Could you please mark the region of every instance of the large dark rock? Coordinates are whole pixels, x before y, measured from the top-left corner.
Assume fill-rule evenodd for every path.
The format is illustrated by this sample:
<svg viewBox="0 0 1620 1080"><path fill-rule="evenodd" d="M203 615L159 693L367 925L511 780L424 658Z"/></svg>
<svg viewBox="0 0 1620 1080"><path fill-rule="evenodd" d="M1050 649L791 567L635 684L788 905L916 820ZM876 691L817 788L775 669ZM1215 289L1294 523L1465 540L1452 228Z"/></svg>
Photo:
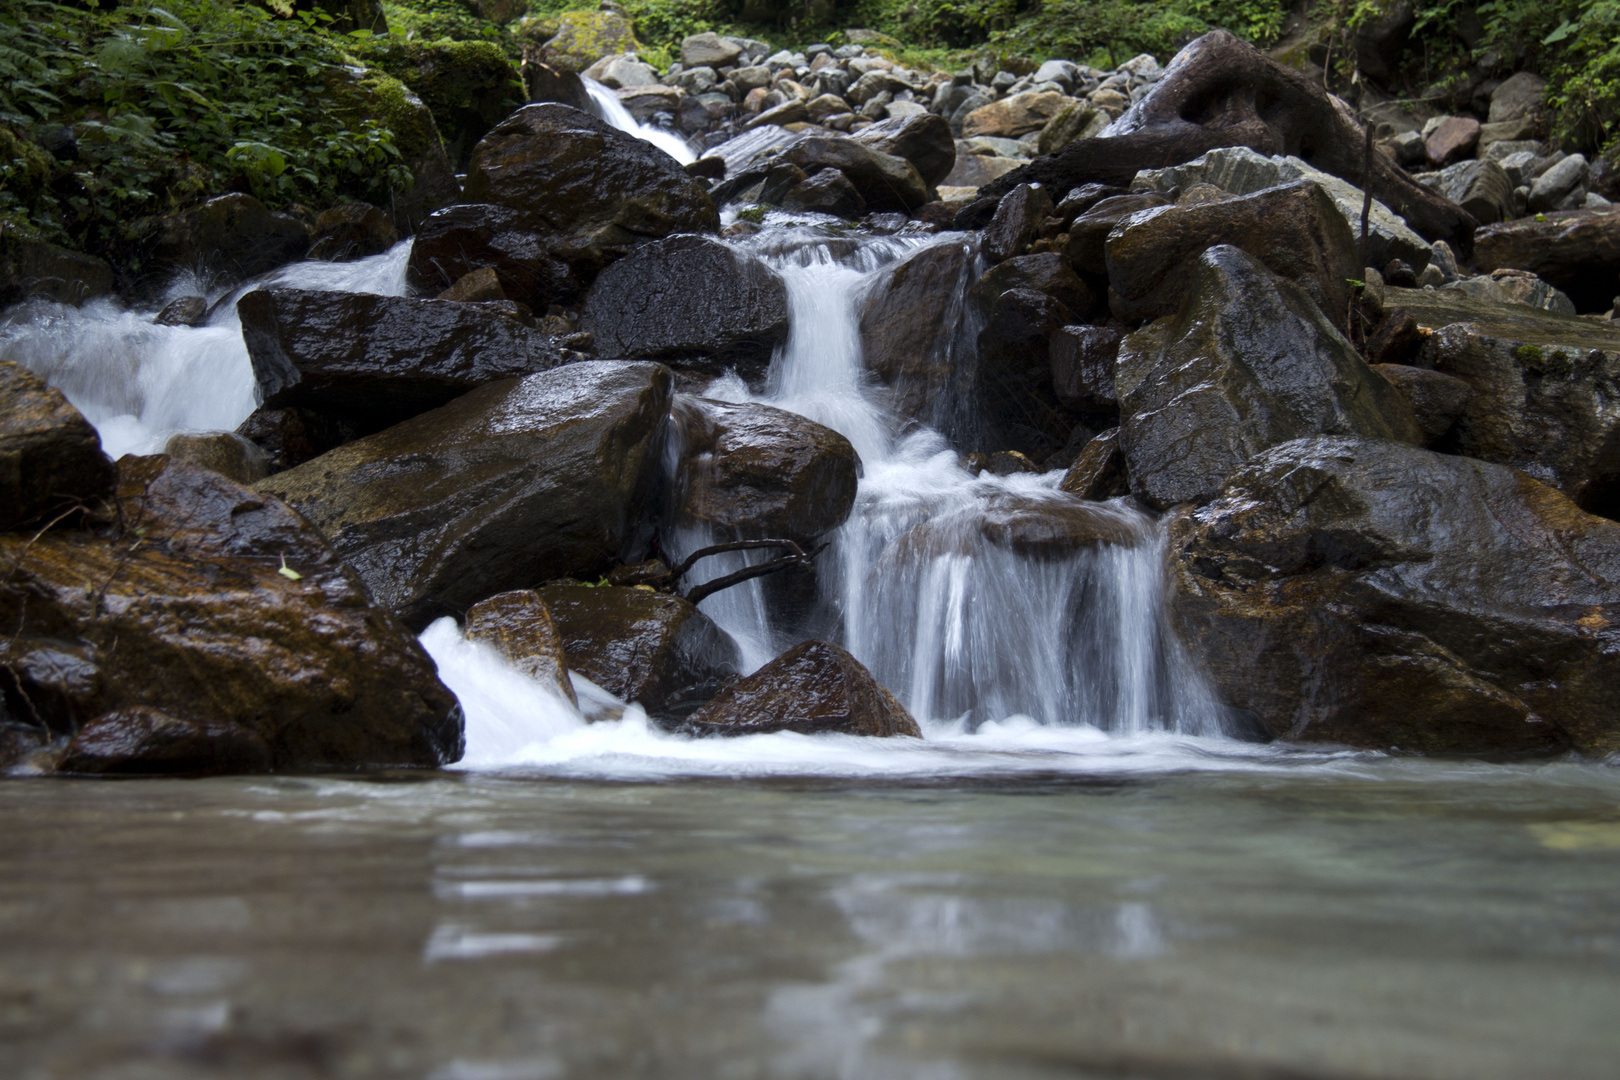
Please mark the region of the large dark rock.
<svg viewBox="0 0 1620 1080"><path fill-rule="evenodd" d="M781 160L799 168L811 176L824 169L837 169L850 181L872 211L910 213L929 201L929 188L915 167L906 158L885 152L853 139L836 136L810 136L791 145L781 154Z"/></svg>
<svg viewBox="0 0 1620 1080"><path fill-rule="evenodd" d="M706 236L680 235L645 244L603 271L586 295L581 328L594 334L598 355L648 358L711 369L716 375L728 367L739 367L751 374L762 374L774 350L787 336L789 321L786 290L781 278L758 259Z"/></svg>
<svg viewBox="0 0 1620 1080"><path fill-rule="evenodd" d="M407 282L416 292L435 296L475 270L494 268L506 297L527 303L538 312L555 303L572 304L584 290L580 279L568 262L552 252L550 223L521 210L490 204L470 203L444 208L430 215L417 229L407 265Z"/></svg>
<svg viewBox="0 0 1620 1080"><path fill-rule="evenodd" d="M1056 154L1040 158L982 187L979 195L998 198L1020 183L1038 182L1063 193L1090 181L1127 187L1139 171L1183 163L1219 147L1245 146L1265 155L1285 154L1300 157L1313 166L1366 189L1428 239L1445 239L1461 254L1467 255L1476 222L1461 208L1419 184L1383 153L1374 153L1367 174L1363 130L1348 109L1325 91L1320 80L1273 60L1225 30L1209 31L1182 50L1150 90L1096 138L1076 140Z"/></svg>
<svg viewBox="0 0 1620 1080"><path fill-rule="evenodd" d="M593 578L640 553L642 508L656 467L672 390L669 369L657 364L592 361L481 387L438 409L337 449L258 484L259 489L289 502L327 535L383 604L417 627L442 614L457 613L487 596L563 576Z"/></svg>
<svg viewBox="0 0 1620 1080"><path fill-rule="evenodd" d="M250 195L236 193L215 197L192 209L165 219L152 241L146 261L150 270L160 275L171 275L176 271L195 272L200 279L243 280L302 258L310 247L310 234L304 225L290 216L271 212L260 201Z"/></svg>
<svg viewBox="0 0 1620 1080"><path fill-rule="evenodd" d="M678 519L715 526L726 539L791 539L807 549L844 522L853 506L861 462L847 439L834 430L794 413L755 403L739 404L681 396L676 403L683 443L678 485Z"/></svg>
<svg viewBox="0 0 1620 1080"><path fill-rule="evenodd" d="M1248 254L1227 245L1203 253L1180 312L1152 323L1123 341L1115 375L1122 413L1121 439L1134 495L1155 508L1208 500L1237 466L1263 449L1297 438L1325 434L1362 435L1417 443L1422 439L1409 405L1391 385L1372 371L1300 286L1276 276Z"/></svg>
<svg viewBox="0 0 1620 1080"><path fill-rule="evenodd" d="M1055 210L1049 193L1039 184L1015 186L1000 199L990 222L985 227L982 249L986 259L994 263L1022 254L1036 235L1046 216L1051 215Z"/></svg>
<svg viewBox="0 0 1620 1080"><path fill-rule="evenodd" d="M1100 415L1117 414L1119 402L1115 382L1115 370L1123 332L1117 328L1100 326L1065 326L1050 340L1049 357L1054 392L1064 405L1087 414Z"/></svg>
<svg viewBox="0 0 1620 1080"><path fill-rule="evenodd" d="M31 542L27 535L0 534L0 557L12 570L0 585L0 612L10 635L0 640L0 675L11 720L42 749L83 732L84 739L66 758L66 767L104 771L216 771L263 767L252 747L263 744L270 767L283 770L344 769L382 765L431 767L455 761L462 751L461 714L426 653L399 622L373 604L364 585L306 520L281 502L233 483L208 470L160 456L124 459L120 467L120 523L103 531L57 531Z"/></svg>
<svg viewBox="0 0 1620 1080"><path fill-rule="evenodd" d="M1175 623L1227 705L1249 712L1274 737L1426 752L1535 753L1566 749L1604 755L1620 748L1620 525L1585 514L1557 492L1512 469L1373 439L1314 438L1278 445L1241 467L1206 508L1178 513L1169 523Z"/></svg>
<svg viewBox="0 0 1620 1080"><path fill-rule="evenodd" d="M1579 312L1601 312L1609 309L1620 290L1620 214L1607 209L1554 212L1486 226L1477 233L1475 257L1481 271L1509 268L1529 271L1568 294Z"/></svg>
<svg viewBox="0 0 1620 1080"><path fill-rule="evenodd" d="M393 219L380 209L364 202L351 202L329 208L317 216L308 257L328 261L348 261L384 253L400 239Z"/></svg>
<svg viewBox="0 0 1620 1080"><path fill-rule="evenodd" d="M1397 364L1375 364L1372 369L1395 387L1409 403L1424 439L1424 446L1431 446L1447 433L1464 411L1473 393L1471 386L1462 379L1437 371Z"/></svg>
<svg viewBox="0 0 1620 1080"><path fill-rule="evenodd" d="M0 236L0 308L25 300L37 298L65 304L76 304L111 292L115 284L112 268L101 259L41 240L16 235L16 229L7 228Z"/></svg>
<svg viewBox="0 0 1620 1080"><path fill-rule="evenodd" d="M830 642L811 640L794 647L752 674L724 686L712 701L690 717L681 729L692 734L732 736L788 731L809 735L833 733L881 737L904 735L921 738L920 728L903 706L849 653Z"/></svg>
<svg viewBox="0 0 1620 1080"><path fill-rule="evenodd" d="M562 638L549 608L536 591L514 590L486 598L468 610L465 625L466 639L492 646L523 674L545 686L577 707L578 700L569 675Z"/></svg>
<svg viewBox="0 0 1620 1080"><path fill-rule="evenodd" d="M465 201L500 204L527 214L546 229L548 249L585 280L639 243L680 232L716 232L719 217L703 183L685 172L678 162L649 143L615 129L595 117L564 105L544 103L524 106L492 129L477 146L470 160L464 192Z"/></svg>
<svg viewBox="0 0 1620 1080"><path fill-rule="evenodd" d="M866 201L854 184L839 169L825 168L790 187L780 198L780 205L785 210L823 213L849 220L859 219L868 210Z"/></svg>
<svg viewBox="0 0 1620 1080"><path fill-rule="evenodd" d="M869 293L861 310L860 329L865 364L889 389L895 414L943 430L954 432L971 396L973 340L963 332L964 300L974 275L975 252L969 243L946 243L928 247L895 266Z"/></svg>
<svg viewBox="0 0 1620 1080"><path fill-rule="evenodd" d="M9 361L0 361L0 530L9 530L34 521L42 524L78 506L96 507L113 496L117 471L102 450L97 432L76 408L34 373Z"/></svg>
<svg viewBox="0 0 1620 1080"><path fill-rule="evenodd" d="M626 701L638 703L654 716L679 718L709 699L725 679L738 673L742 659L734 641L707 616L681 597L631 587L555 585L538 590L538 596L552 612L569 668Z"/></svg>
<svg viewBox="0 0 1620 1080"><path fill-rule="evenodd" d="M1111 196L1100 200L1071 222L1066 253L1077 270L1101 276L1107 273L1106 240L1115 227L1123 220L1140 211L1170 205L1171 199L1155 191Z"/></svg>
<svg viewBox="0 0 1620 1080"><path fill-rule="evenodd" d="M1017 451L1041 462L1064 446L1074 425L1074 416L1056 395L1050 359L1051 344L1065 326L1074 323L1074 312L1044 292L1016 287L1001 294L989 308L978 336L978 370L975 391L979 430L984 445Z"/></svg>
<svg viewBox="0 0 1620 1080"><path fill-rule="evenodd" d="M886 119L871 125L853 136L857 141L888 154L903 158L912 164L928 187L938 186L955 166L956 146L948 121L942 116L926 112L903 117Z"/></svg>
<svg viewBox="0 0 1620 1080"><path fill-rule="evenodd" d="M444 404L474 388L493 381L546 371L574 357L544 334L493 305L339 292L276 289L251 291L236 303L263 408L312 407L349 421L359 430L373 432Z"/></svg>
<svg viewBox="0 0 1620 1080"><path fill-rule="evenodd" d="M982 311L988 311L1002 294L1014 288L1027 288L1046 294L1077 314L1083 314L1092 307L1093 297L1089 288L1076 274L1066 259L1055 251L1010 257L985 272L974 285L971 294Z"/></svg>
<svg viewBox="0 0 1620 1080"><path fill-rule="evenodd" d="M1199 204L1169 206L1154 212L1137 214L1117 226L1105 243L1111 305L1122 320L1137 322L1170 314L1182 305L1197 269L1197 255L1217 244L1230 244L1244 251L1282 277L1301 286L1341 331L1346 330L1349 308L1349 281L1361 273L1355 238L1327 194L1310 181L1301 181L1246 196Z"/></svg>

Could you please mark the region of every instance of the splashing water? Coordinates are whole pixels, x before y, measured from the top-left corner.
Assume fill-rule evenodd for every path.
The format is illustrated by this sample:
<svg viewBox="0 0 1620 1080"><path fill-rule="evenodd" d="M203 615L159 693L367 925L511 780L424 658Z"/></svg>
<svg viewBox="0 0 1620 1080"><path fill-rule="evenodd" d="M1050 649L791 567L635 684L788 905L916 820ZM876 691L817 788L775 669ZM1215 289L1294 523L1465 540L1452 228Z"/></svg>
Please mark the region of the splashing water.
<svg viewBox="0 0 1620 1080"><path fill-rule="evenodd" d="M613 91L597 81L581 77L595 111L602 120L615 128L658 147L683 165L695 162L696 155L678 134L638 122L619 100Z"/></svg>
<svg viewBox="0 0 1620 1080"><path fill-rule="evenodd" d="M170 286L164 299L203 294L212 307L206 324L197 328L154 325L152 310L126 309L113 299L96 300L79 307L36 301L13 308L0 317L0 359L18 362L58 389L94 424L109 457L160 452L173 433L233 430L256 409L256 386L235 308L236 297L253 288L276 286L321 290L403 295L410 244L404 241L382 255L345 263L310 261L289 265L249 284L230 290L205 287L197 274L181 275Z"/></svg>

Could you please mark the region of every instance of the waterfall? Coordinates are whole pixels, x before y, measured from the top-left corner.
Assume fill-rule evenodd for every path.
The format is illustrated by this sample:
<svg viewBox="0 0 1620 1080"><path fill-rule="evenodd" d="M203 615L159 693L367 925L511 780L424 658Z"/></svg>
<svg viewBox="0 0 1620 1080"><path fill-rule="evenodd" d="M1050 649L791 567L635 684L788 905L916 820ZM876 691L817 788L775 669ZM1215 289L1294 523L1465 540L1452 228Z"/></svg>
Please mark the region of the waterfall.
<svg viewBox="0 0 1620 1080"><path fill-rule="evenodd" d="M683 165L692 163L698 157L678 134L638 122L623 105L612 90L597 81L581 76L593 108L600 119L617 129L655 145Z"/></svg>
<svg viewBox="0 0 1620 1080"><path fill-rule="evenodd" d="M108 456L156 453L178 432L233 430L256 409L256 386L235 308L236 297L253 288L280 286L319 290L404 295L408 240L381 255L345 263L307 261L286 266L246 285L228 289L209 285L207 275L190 271L175 277L163 300L199 294L210 302L210 314L202 327L155 325L153 310L127 309L111 297L92 301L80 307L33 300L0 315L0 359L18 362L58 389L95 425Z"/></svg>

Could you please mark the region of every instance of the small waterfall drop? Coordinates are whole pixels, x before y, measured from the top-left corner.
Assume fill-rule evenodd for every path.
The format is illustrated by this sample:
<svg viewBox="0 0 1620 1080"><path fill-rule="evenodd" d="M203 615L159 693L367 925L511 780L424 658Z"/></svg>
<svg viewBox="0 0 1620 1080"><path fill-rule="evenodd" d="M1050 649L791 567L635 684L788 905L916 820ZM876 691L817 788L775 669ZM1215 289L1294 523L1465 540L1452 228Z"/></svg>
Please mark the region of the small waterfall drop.
<svg viewBox="0 0 1620 1080"><path fill-rule="evenodd" d="M655 145L683 165L692 163L698 157L678 134L654 126L640 123L625 107L611 89L597 81L581 76L595 111L602 120L617 129Z"/></svg>
<svg viewBox="0 0 1620 1080"><path fill-rule="evenodd" d="M115 459L127 453L156 453L176 432L233 430L256 409L256 387L235 307L236 297L251 289L277 286L318 290L403 295L410 244L407 240L380 255L344 263L309 261L289 265L235 289L208 287L208 274L192 272L180 275L169 286L164 301L187 295L204 295L212 310L201 327L155 325L152 310L127 309L113 299L94 300L80 307L37 301L16 306L0 317L0 357L32 370L62 392L97 428L105 452Z"/></svg>

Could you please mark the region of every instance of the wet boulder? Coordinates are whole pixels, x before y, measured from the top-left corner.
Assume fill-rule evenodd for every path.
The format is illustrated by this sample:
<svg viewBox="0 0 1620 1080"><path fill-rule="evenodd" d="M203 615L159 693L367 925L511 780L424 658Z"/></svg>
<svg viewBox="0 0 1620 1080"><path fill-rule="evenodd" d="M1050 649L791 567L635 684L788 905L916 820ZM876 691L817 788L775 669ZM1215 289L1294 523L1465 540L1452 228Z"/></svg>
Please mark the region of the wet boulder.
<svg viewBox="0 0 1620 1080"><path fill-rule="evenodd" d="M782 195L780 202L783 210L823 213L849 220L857 219L866 212L867 204L860 192L844 173L837 169L825 168L792 186Z"/></svg>
<svg viewBox="0 0 1620 1080"><path fill-rule="evenodd" d="M487 596L567 575L594 579L616 563L634 561L645 541L639 530L642 511L656 467L672 390L670 371L654 363L587 361L519 379L490 383L430 412L346 445L260 483L257 489L287 501L325 533L338 553L352 565L380 602L417 628L441 615L458 613Z"/></svg>
<svg viewBox="0 0 1620 1080"><path fill-rule="evenodd" d="M1069 496L1076 493L1065 492L1058 494L1003 494L991 499L977 516L979 533L993 545L1026 557L1043 558L1066 558L1082 550L1104 546L1134 547L1150 541L1150 535L1138 526L1134 515L1095 505Z"/></svg>
<svg viewBox="0 0 1620 1080"><path fill-rule="evenodd" d="M1119 428L1111 428L1097 435L1088 442L1060 482L1060 490L1087 500L1103 500L1129 494L1129 487L1124 456L1119 444Z"/></svg>
<svg viewBox="0 0 1620 1080"><path fill-rule="evenodd" d="M1002 197L996 207L992 220L985 228L982 246L984 256L992 263L1000 262L1023 253L1036 235L1046 217L1055 211L1049 193L1039 185L1019 185Z"/></svg>
<svg viewBox="0 0 1620 1080"><path fill-rule="evenodd" d="M164 448L164 453L173 459L188 462L213 471L239 484L249 485L269 475L269 461L265 452L248 438L235 432L182 432L171 436Z"/></svg>
<svg viewBox="0 0 1620 1080"><path fill-rule="evenodd" d="M465 625L466 639L492 646L526 676L543 685L577 707L577 697L569 676L563 641L549 608L536 591L514 590L486 598L468 610Z"/></svg>
<svg viewBox="0 0 1620 1080"><path fill-rule="evenodd" d="M502 205L526 214L545 229L547 246L555 257L571 266L585 280L639 243L681 232L716 232L720 221L704 184L664 152L581 111L553 103L527 105L506 118L486 135L471 154L464 194L466 201Z"/></svg>
<svg viewBox="0 0 1620 1080"><path fill-rule="evenodd" d="M1452 289L1434 290L1390 290L1421 326L1432 330L1419 362L1464 382L1472 390L1460 416L1439 449L1519 468L1560 490L1584 509L1605 516L1620 516L1620 328L1522 305L1477 300Z"/></svg>
<svg viewBox="0 0 1620 1080"><path fill-rule="evenodd" d="M573 304L584 288L571 266L552 250L551 228L547 222L518 209L490 204L468 203L440 209L422 222L414 237L406 272L407 284L419 294L437 295L471 273L483 269L494 269L505 297L526 303L534 310L543 311L553 303Z"/></svg>
<svg viewBox="0 0 1620 1080"><path fill-rule="evenodd" d="M438 766L458 759L462 749L461 710L435 674L434 664L403 625L373 603L364 585L306 520L284 504L196 466L157 456L122 459L119 480L120 520L100 530L64 530L39 537L0 534L0 557L15 569L0 586L0 616L12 633L0 643L0 668L9 684L7 707L41 750L81 735L64 760L68 768L98 772L352 769L367 766Z"/></svg>
<svg viewBox="0 0 1620 1080"><path fill-rule="evenodd" d="M551 369L573 357L547 336L499 306L354 293L282 289L252 291L238 301L237 308L263 408L311 407L349 420L357 430L373 432L439 406L485 383Z"/></svg>
<svg viewBox="0 0 1620 1080"><path fill-rule="evenodd" d="M1247 712L1274 738L1420 752L1502 754L1555 752L1569 748L1600 755L1620 749L1620 525L1584 513L1558 492L1513 469L1374 439L1313 437L1273 447L1237 470L1207 507L1180 511L1169 523L1174 622L1226 705Z"/></svg>
<svg viewBox="0 0 1620 1080"><path fill-rule="evenodd" d="M869 671L844 649L825 641L814 640L800 643L754 673L725 685L706 706L691 715L680 730L702 736L735 736L787 731L806 735L834 733L877 737L908 736L921 738L921 729L899 701L873 678Z"/></svg>
<svg viewBox="0 0 1620 1080"><path fill-rule="evenodd" d="M1423 436L1423 445L1431 446L1448 432L1465 410L1473 393L1471 386L1462 379L1438 371L1396 364L1375 364L1372 369L1394 386L1409 403Z"/></svg>
<svg viewBox="0 0 1620 1080"><path fill-rule="evenodd" d="M1124 332L1116 327L1095 326L1065 326L1050 340L1049 359L1054 390L1060 402L1072 409L1091 414L1117 413L1119 401L1115 383L1115 367Z"/></svg>
<svg viewBox="0 0 1620 1080"><path fill-rule="evenodd" d="M824 169L836 169L848 179L872 211L909 213L929 202L928 186L912 163L903 157L881 151L853 139L836 136L811 136L794 143L782 152L781 159L812 176Z"/></svg>
<svg viewBox="0 0 1620 1080"><path fill-rule="evenodd" d="M1135 497L1160 510L1181 502L1207 502L1237 466L1261 450L1293 439L1322 434L1360 435L1415 443L1422 439L1409 405L1389 383L1374 373L1299 285L1276 276L1244 251L1219 245L1202 254L1182 308L1123 339L1116 374L1122 416L1121 441Z"/></svg>
<svg viewBox="0 0 1620 1080"><path fill-rule="evenodd" d="M1101 199L1081 213L1070 223L1066 253L1078 271L1095 275L1107 275L1106 240L1119 223L1140 211L1171 205L1171 199L1157 191L1112 196Z"/></svg>
<svg viewBox="0 0 1620 1080"><path fill-rule="evenodd" d="M1197 257L1213 245L1235 245L1285 279L1305 288L1318 307L1342 331L1346 329L1349 309L1349 281L1360 273L1356 239L1326 193L1310 181L1299 181L1246 196L1193 205L1175 205L1136 214L1119 222L1105 243L1111 307L1119 318L1134 323L1170 314L1180 307L1198 270Z"/></svg>
<svg viewBox="0 0 1620 1080"><path fill-rule="evenodd" d="M599 355L657 359L684 366L695 366L717 375L729 367L738 367L750 375L762 375L774 350L787 336L789 321L786 290L782 279L759 259L706 236L679 235L642 245L601 273L586 296L582 314L581 328L593 334Z"/></svg>
<svg viewBox="0 0 1620 1080"><path fill-rule="evenodd" d="M1620 214L1607 209L1564 211L1513 220L1486 226L1476 234L1475 258L1482 272L1508 268L1529 271L1569 295L1580 312L1606 311L1620 290Z"/></svg>
<svg viewBox="0 0 1620 1080"><path fill-rule="evenodd" d="M974 392L985 437L994 445L1020 452L1040 462L1064 446L1074 425L1074 416L1056 396L1050 361L1050 346L1064 326L1074 323L1074 312L1044 292L1016 287L1001 294L988 309L977 339L979 364Z"/></svg>
<svg viewBox="0 0 1620 1080"><path fill-rule="evenodd" d="M0 307L35 298L66 304L78 304L113 291L115 283L113 270L104 260L45 241L16 235L18 230L7 228L0 236Z"/></svg>
<svg viewBox="0 0 1620 1080"><path fill-rule="evenodd" d="M965 407L971 392L971 357L974 345L962 330L966 294L974 275L975 251L969 243L944 243L927 247L895 266L869 291L859 314L864 363L891 392L891 407L899 416L944 430L954 428L959 409Z"/></svg>
<svg viewBox="0 0 1620 1080"><path fill-rule="evenodd" d="M0 530L14 529L32 523L45 523L77 507L95 508L113 497L117 470L102 450L96 429L62 395L32 372L10 361L0 361Z"/></svg>
<svg viewBox="0 0 1620 1080"><path fill-rule="evenodd" d="M241 281L304 257L310 246L310 234L303 224L288 215L271 212L260 200L240 192L211 198L199 206L164 219L152 239L146 261L153 271L172 275L176 271L193 272L205 280L215 277Z"/></svg>
<svg viewBox="0 0 1620 1080"><path fill-rule="evenodd" d="M863 129L854 136L855 140L876 150L903 158L913 164L926 186L933 187L943 182L955 165L957 154L955 142L946 118L926 112L902 117L881 120Z"/></svg>
<svg viewBox="0 0 1620 1080"><path fill-rule="evenodd" d="M693 605L680 597L641 588L609 586L549 585L536 592L552 614L569 668L626 701L640 704L653 716L679 718L709 699L724 680L739 673L742 658L733 639Z"/></svg>
<svg viewBox="0 0 1620 1080"><path fill-rule="evenodd" d="M379 208L363 202L352 202L329 208L316 217L312 243L308 253L309 258L336 262L352 260L384 253L400 239L393 220Z"/></svg>
<svg viewBox="0 0 1620 1080"><path fill-rule="evenodd" d="M861 464L850 442L838 432L794 413L755 403L732 403L681 395L674 406L681 424L682 456L678 481L678 520L710 525L725 539L791 539L807 549L844 522L853 506Z"/></svg>
<svg viewBox="0 0 1620 1080"><path fill-rule="evenodd" d="M964 137L985 136L1015 139L1020 136L1040 131L1066 106L1074 104L1075 100L1060 93L1049 91L1026 91L982 106L967 114L963 119L962 130Z"/></svg>
<svg viewBox="0 0 1620 1080"><path fill-rule="evenodd" d="M985 272L973 286L971 296L982 310L988 310L999 296L1014 288L1028 288L1048 295L1074 313L1083 314L1092 307L1093 297L1089 288L1077 275L1064 257L1056 252L1040 252L1006 259Z"/></svg>

